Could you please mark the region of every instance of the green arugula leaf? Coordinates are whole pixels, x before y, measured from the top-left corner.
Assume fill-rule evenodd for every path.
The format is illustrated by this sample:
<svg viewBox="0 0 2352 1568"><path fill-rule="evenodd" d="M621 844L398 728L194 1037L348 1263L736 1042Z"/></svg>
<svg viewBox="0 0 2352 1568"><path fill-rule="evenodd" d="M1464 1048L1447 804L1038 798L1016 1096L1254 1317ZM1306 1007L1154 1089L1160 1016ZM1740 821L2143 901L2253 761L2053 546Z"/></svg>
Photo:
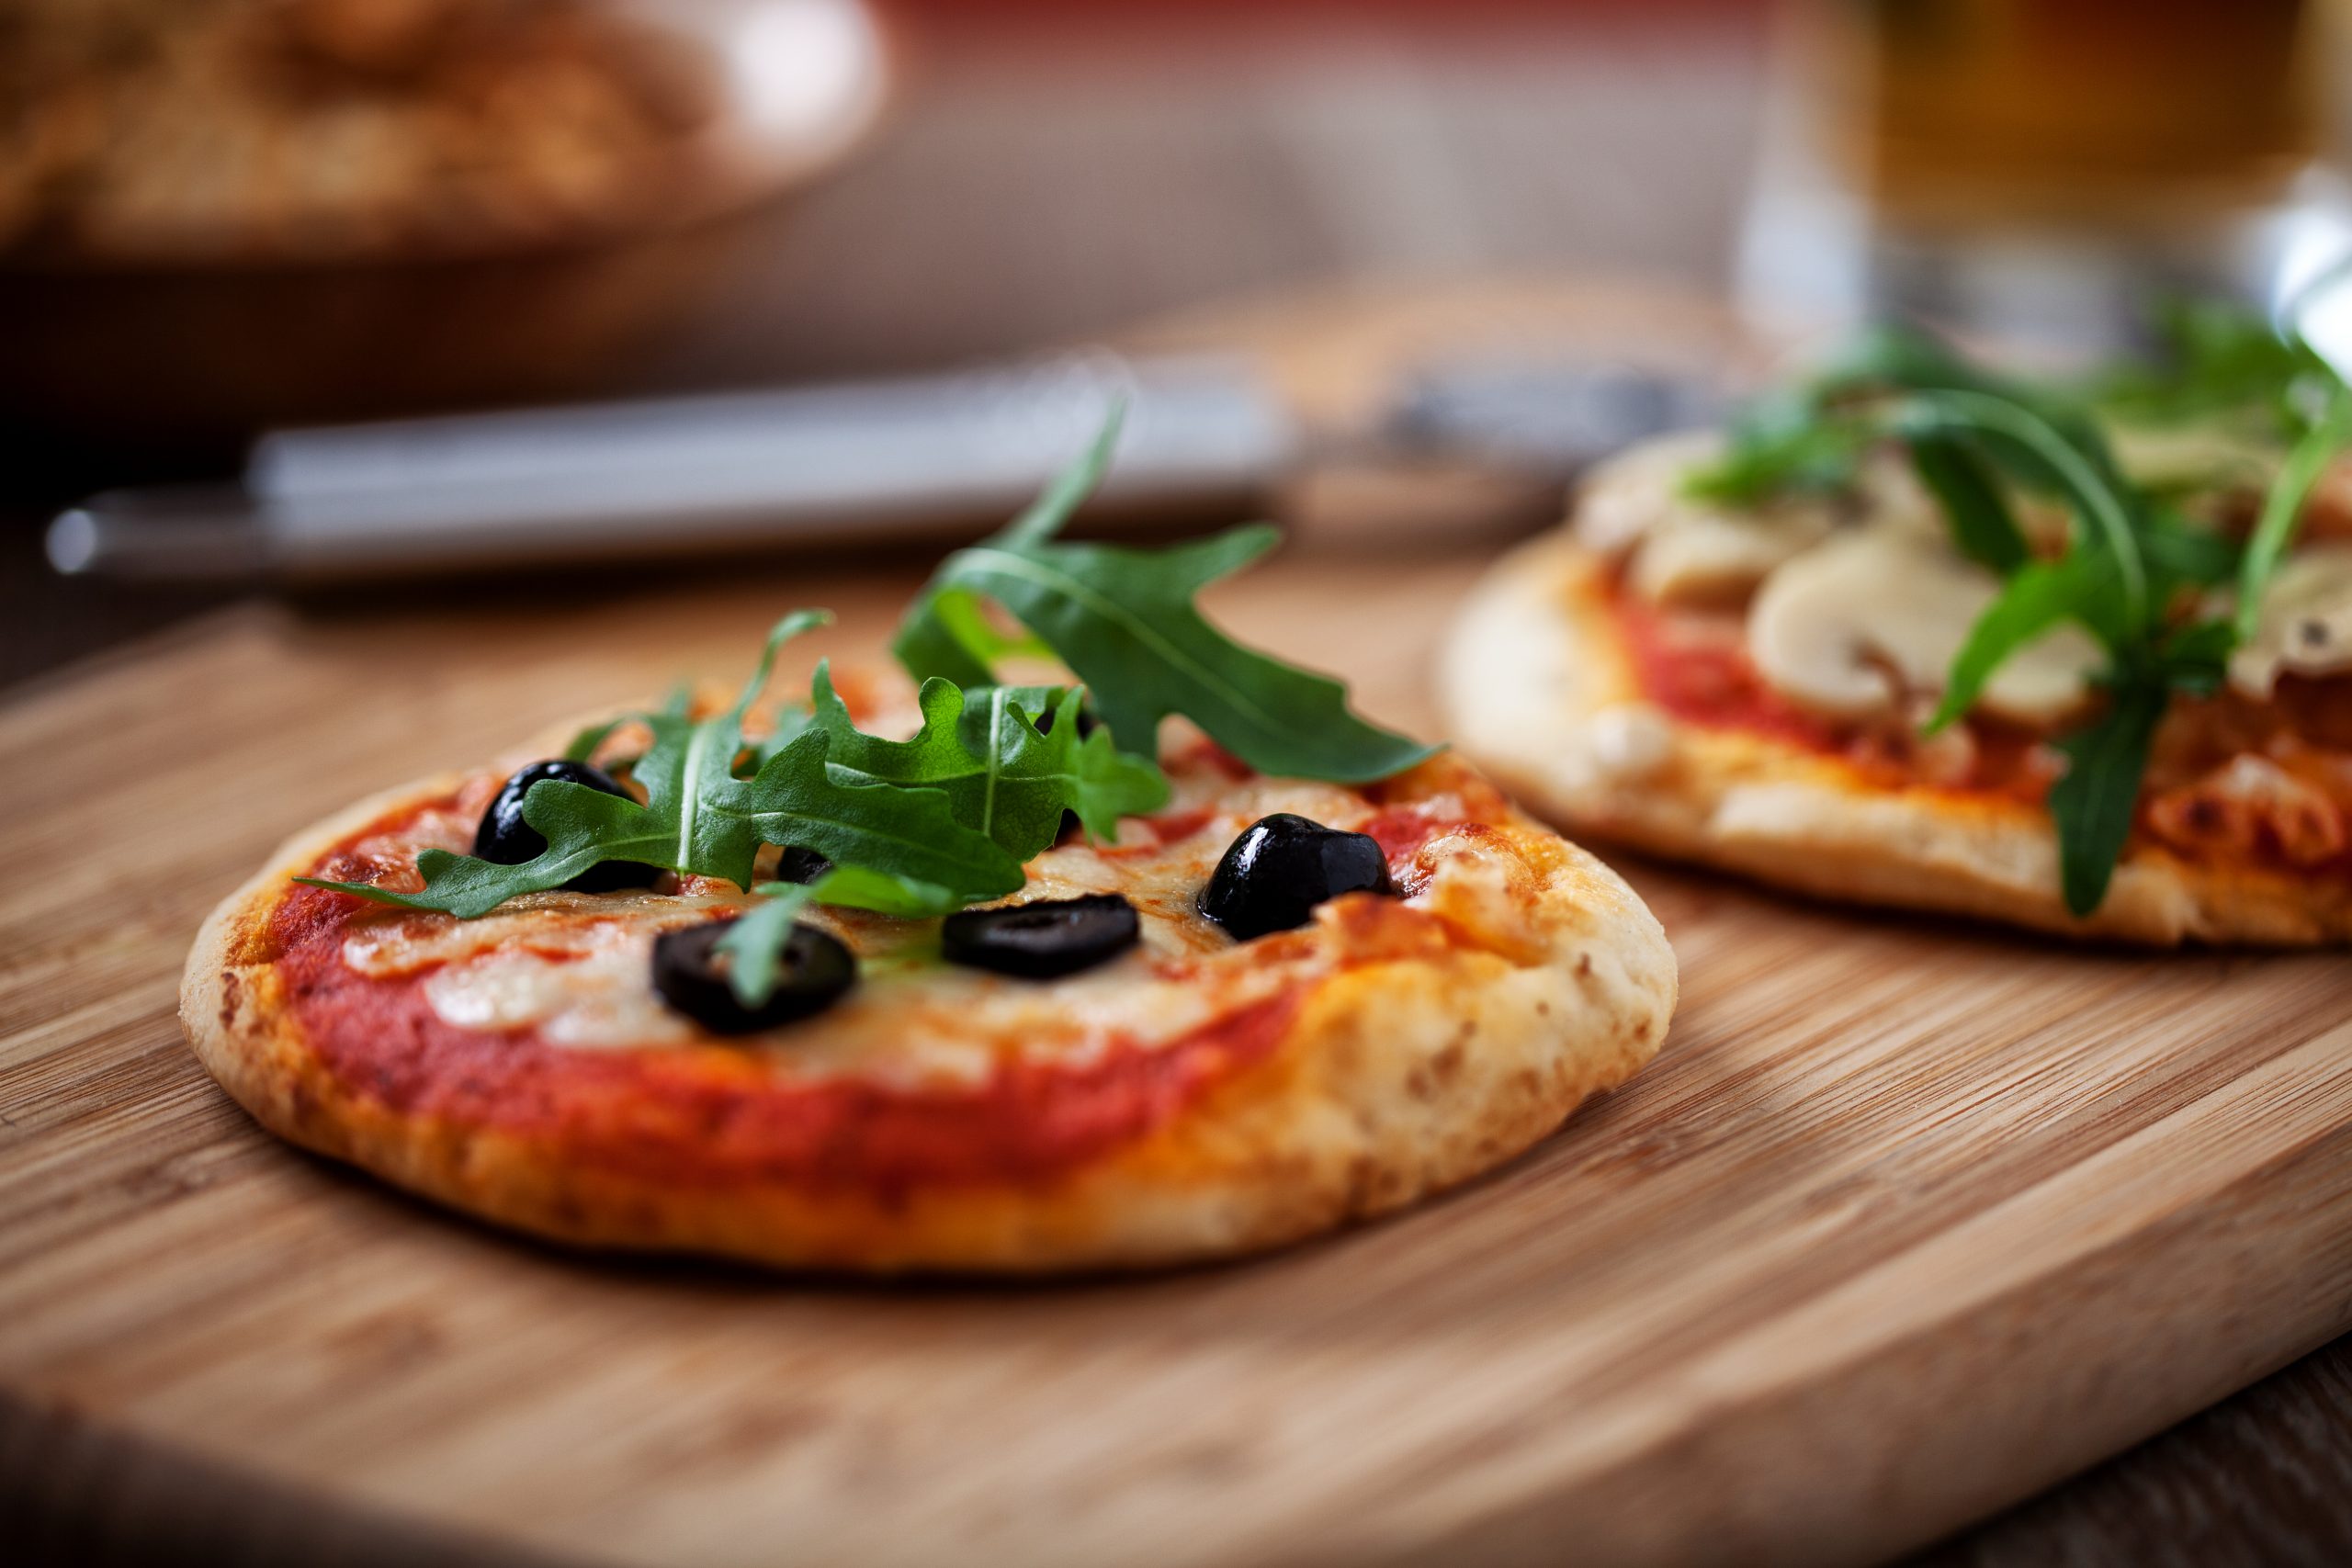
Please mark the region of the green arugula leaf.
<svg viewBox="0 0 2352 1568"><path fill-rule="evenodd" d="M1096 711L1119 750L1147 758L1156 755L1159 723L1172 713L1189 717L1224 747L1263 773L1353 783L1385 777L1437 750L1370 724L1347 709L1344 686L1242 646L1204 620L1193 603L1203 587L1256 560L1280 538L1269 525L1252 525L1159 550L1058 541L1056 532L1106 469L1117 432L1116 412L1090 449L1022 519L1001 533L949 557L910 610L893 646L901 663L919 680L941 679L967 688L990 684L999 647L979 606L984 600L1001 605L1088 686Z"/></svg>
<svg viewBox="0 0 2352 1568"><path fill-rule="evenodd" d="M2119 367L2093 379L2090 395L2104 413L2124 423L2158 426L2251 416L2290 438L2312 423L2307 409L2314 387L2331 390L2337 379L2326 361L2296 334L2280 331L2267 316L2233 302L2175 300L2158 308L2156 324L2165 351L2156 361Z"/></svg>
<svg viewBox="0 0 2352 1568"><path fill-rule="evenodd" d="M2324 416L2296 443L2281 470L2267 490L2258 519L2241 560L2235 626L2240 640L2252 639L2258 623L2264 596L2292 540L2305 501L2328 465L2352 440L2352 391L2338 386Z"/></svg>
<svg viewBox="0 0 2352 1568"><path fill-rule="evenodd" d="M610 735L629 720L628 716L624 715L596 725L586 727L577 732L562 752L563 760L586 763Z"/></svg>
<svg viewBox="0 0 2352 1568"><path fill-rule="evenodd" d="M1120 750L1106 725L1081 735L1084 703L1081 688L987 687L967 694L967 705L959 721L959 735L968 751L979 755L1028 753L1034 759L1024 764L1037 780L1058 779L1066 789L1065 808L1076 815L1087 834L1115 844L1119 818L1145 815L1163 807L1170 797L1169 783L1155 762ZM1006 776L1018 776L1009 766Z"/></svg>
<svg viewBox="0 0 2352 1568"><path fill-rule="evenodd" d="M1690 499L1729 506L1753 506L1782 494L1839 491L1854 484L1873 433L1849 411L1834 407L1826 387L1759 397L1735 418L1723 456L1684 476L1680 490Z"/></svg>
<svg viewBox="0 0 2352 1568"><path fill-rule="evenodd" d="M1973 708L1995 672L2012 654L2066 621L2075 621L2112 647L2126 635L2127 626L2117 575L2106 558L2075 553L2054 562L2034 562L2017 570L1972 627L1951 669L1939 705L1924 728L1928 735L1943 729Z"/></svg>
<svg viewBox="0 0 2352 1568"><path fill-rule="evenodd" d="M1887 434L1878 417L1879 405L1902 393L1964 390L2026 408L2067 442L2087 450L2100 446L2096 425L2077 401L1977 367L1936 339L1917 331L1884 325L1864 330L1802 384L1755 399L1733 422L1730 441L1722 458L1685 478L1684 492L1695 499L1738 506L1757 505L1778 494L1850 488L1859 476L1862 457Z"/></svg>
<svg viewBox="0 0 2352 1568"><path fill-rule="evenodd" d="M741 916L717 946L730 956L729 987L742 1004L754 1009L767 1001L777 981L779 959L800 914L812 904L865 909L900 919L933 919L955 911L968 900L948 888L856 865L837 866L811 885L766 881L751 889L763 899Z"/></svg>
<svg viewBox="0 0 2352 1568"><path fill-rule="evenodd" d="M1985 459L1964 442L1946 435L1921 434L1908 444L1912 464L1922 483L1941 504L1956 545L1963 556L2004 576L2018 570L2029 558L2028 547L2007 502L1985 468Z"/></svg>
<svg viewBox="0 0 2352 1568"><path fill-rule="evenodd" d="M892 646L902 665L919 681L940 677L964 687L986 686L995 682L993 665L999 659L1017 654L1051 656L1053 651L1037 638L1007 638L989 621L980 594L937 579L911 604ZM1035 502L989 542L1012 548L1049 541L1106 477L1125 420L1125 400L1114 400L1096 436L1078 458L1054 478Z"/></svg>
<svg viewBox="0 0 2352 1568"><path fill-rule="evenodd" d="M840 866L855 865L952 889L966 900L1001 897L1020 889L1024 880L1020 861L988 837L956 821L949 797L938 790L856 782L835 772L827 762L828 736L814 728L796 739L749 780L725 779L713 790L709 811L744 823L762 842L812 850Z"/></svg>
<svg viewBox="0 0 2352 1568"><path fill-rule="evenodd" d="M1038 498L999 534L998 542L1009 547L1041 544L1054 537L1087 498L1098 489L1108 473L1125 419L1126 400L1122 396L1113 399L1100 430L1081 457L1054 478Z"/></svg>
<svg viewBox="0 0 2352 1568"><path fill-rule="evenodd" d="M808 728L813 720L813 714L807 705L787 704L778 705L769 732L748 745L741 754L736 773L747 776L755 773Z"/></svg>
<svg viewBox="0 0 2352 1568"><path fill-rule="evenodd" d="M737 1000L748 1009L764 1005L775 989L782 953L799 914L815 897L816 888L804 885L767 882L754 890L767 897L741 915L715 945L729 958L729 985Z"/></svg>
<svg viewBox="0 0 2352 1568"><path fill-rule="evenodd" d="M837 866L816 883L815 901L828 906L860 908L900 919L929 919L949 914L972 900L952 888L908 876L853 864ZM763 888L789 885L763 885Z"/></svg>
<svg viewBox="0 0 2352 1568"><path fill-rule="evenodd" d="M1891 426L1905 438L1964 436L1975 438L1994 462L2023 481L2061 493L2087 529L2087 540L2100 547L2114 564L2128 621L2135 627L2148 624L2152 604L2132 501L2100 446L2082 446L2034 410L1974 389L1912 393L1894 412Z"/></svg>
<svg viewBox="0 0 2352 1568"><path fill-rule="evenodd" d="M2058 742L2069 767L2050 791L2049 805L2059 844L2062 888L2068 909L2079 918L2090 915L2102 902L2132 824L2153 735L2169 703L2169 690L2160 680L2129 679L2111 688L2109 710L2090 725Z"/></svg>
<svg viewBox="0 0 2352 1568"><path fill-rule="evenodd" d="M1192 603L1203 587L1261 557L1280 536L1269 525L1252 525L1164 549L998 538L955 553L942 567L933 583L982 594L1002 605L1040 637L1090 689L1097 713L1121 748L1142 756L1154 753L1160 719L1180 713L1261 773L1354 783L1385 777L1428 757L1436 750L1366 723L1346 707L1344 685L1241 646L1208 623Z"/></svg>
<svg viewBox="0 0 2352 1568"><path fill-rule="evenodd" d="M988 620L978 594L963 589L933 587L925 591L910 608L893 640L893 652L902 666L918 680L943 678L959 686L980 687L994 683L993 662L1012 650Z"/></svg>
<svg viewBox="0 0 2352 1568"><path fill-rule="evenodd" d="M2158 666L2163 678L2173 689L2204 696L2218 689L2225 676L2228 658L2238 643L2234 626L2227 619L2213 619L2188 624L2169 635L2159 649Z"/></svg>
<svg viewBox="0 0 2352 1568"><path fill-rule="evenodd" d="M1117 818L1156 810L1168 800L1168 784L1153 764L1118 753L1109 735L1099 729L1082 741L1077 734L1079 696L1075 690L1059 694L1058 706L1023 709L1046 694L1035 688L984 687L967 693L944 679L926 680L918 696L924 724L908 741L883 740L858 730L820 665L812 682L815 726L830 739L829 762L836 777L932 788L944 793L959 823L989 837L1023 862L1054 842L1065 810L1076 811L1090 832L1115 842ZM1041 732L1032 712L1051 713L1053 721Z"/></svg>
<svg viewBox="0 0 2352 1568"><path fill-rule="evenodd" d="M2230 537L2195 523L2170 507L2152 503L2143 513L2141 529L2141 548L2149 568L2153 598L2159 607L2168 604L2173 595L2187 587L2211 587L2234 578L2239 569L2241 549Z"/></svg>
<svg viewBox="0 0 2352 1568"><path fill-rule="evenodd" d="M749 885L761 843L804 846L842 865L852 863L953 889L967 899L1004 896L1023 884L1020 863L991 840L958 823L944 793L837 779L827 765L828 736L814 728L797 736L746 780L733 773L745 712L766 679L780 644L824 618L805 611L785 619L772 633L753 678L732 708L698 723L667 711L644 717L653 739L631 773L649 796L643 805L561 780L542 780L524 797L523 818L548 839L548 849L529 862L509 866L433 849L419 855L424 890L408 895L361 884L316 883L387 903L476 918L517 895L557 887L601 861L628 860Z"/></svg>

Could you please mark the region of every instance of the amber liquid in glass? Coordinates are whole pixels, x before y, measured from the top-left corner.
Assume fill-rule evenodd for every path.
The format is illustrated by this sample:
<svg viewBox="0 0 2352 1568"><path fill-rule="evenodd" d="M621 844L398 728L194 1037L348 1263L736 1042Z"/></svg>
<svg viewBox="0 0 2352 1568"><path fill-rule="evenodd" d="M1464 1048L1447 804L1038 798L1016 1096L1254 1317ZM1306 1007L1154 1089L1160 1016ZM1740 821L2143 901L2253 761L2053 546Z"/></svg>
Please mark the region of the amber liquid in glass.
<svg viewBox="0 0 2352 1568"><path fill-rule="evenodd" d="M2046 222L2111 227L2191 219L2198 213L2273 200L2318 150L2316 5L2299 0L1835 0L1821 13L1834 153L1879 212L1907 228Z"/></svg>

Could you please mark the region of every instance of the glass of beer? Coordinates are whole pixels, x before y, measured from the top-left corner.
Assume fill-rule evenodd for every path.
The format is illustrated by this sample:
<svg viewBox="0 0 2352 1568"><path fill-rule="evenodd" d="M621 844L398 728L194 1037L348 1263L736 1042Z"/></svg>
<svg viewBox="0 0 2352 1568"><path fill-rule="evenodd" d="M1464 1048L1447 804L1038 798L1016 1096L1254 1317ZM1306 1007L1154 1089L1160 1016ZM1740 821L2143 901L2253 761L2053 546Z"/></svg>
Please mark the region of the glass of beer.
<svg viewBox="0 0 2352 1568"><path fill-rule="evenodd" d="M1918 316L1957 328L2094 351L2129 340L2151 295L2194 290L2263 299L2352 246L2352 221L2324 157L2336 17L2324 0L1792 0L1784 8L1770 134L1744 241L1742 294L1758 311L1778 320L1838 320L1865 313Z"/></svg>

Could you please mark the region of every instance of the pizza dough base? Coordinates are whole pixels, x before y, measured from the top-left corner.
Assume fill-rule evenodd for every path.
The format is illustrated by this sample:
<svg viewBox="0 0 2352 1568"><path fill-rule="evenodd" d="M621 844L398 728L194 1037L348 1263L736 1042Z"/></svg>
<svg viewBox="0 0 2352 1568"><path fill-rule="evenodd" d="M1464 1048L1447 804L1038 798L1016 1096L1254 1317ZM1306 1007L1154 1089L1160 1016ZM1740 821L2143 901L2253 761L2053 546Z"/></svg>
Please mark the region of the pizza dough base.
<svg viewBox="0 0 2352 1568"><path fill-rule="evenodd" d="M1273 1050L1210 1089L1158 1130L1047 1181L956 1183L888 1198L777 1179L715 1187L660 1182L571 1160L558 1140L404 1114L353 1091L323 1066L280 1001L277 974L254 948L291 877L369 822L456 787L450 774L374 797L295 837L207 919L189 957L181 995L182 1023L205 1066L263 1125L302 1145L479 1216L567 1243L724 1255L772 1265L864 1271L1040 1272L1170 1265L1267 1249L1399 1207L1505 1162L1555 1129L1585 1097L1620 1083L1657 1053L1678 993L1674 958L1657 919L1617 875L1571 845L1537 895L1534 919L1545 949L1518 958L1450 946L1441 957L1385 961L1341 970L1316 983Z"/></svg>
<svg viewBox="0 0 2352 1568"><path fill-rule="evenodd" d="M2055 840L2045 812L2013 801L1925 789L1892 791L1868 784L1840 762L1760 734L1690 727L1644 700L1606 606L1600 560L1559 532L1523 547L1495 566L1464 604L1442 656L1441 699L1464 752L1534 810L1566 828L1823 897L1999 920L2068 935L2165 945L2184 943L2304 945L2352 941L2352 888L2253 866L2232 868L2190 863L2143 841L2130 848L2100 908L2086 919L2072 917L2062 901Z"/></svg>

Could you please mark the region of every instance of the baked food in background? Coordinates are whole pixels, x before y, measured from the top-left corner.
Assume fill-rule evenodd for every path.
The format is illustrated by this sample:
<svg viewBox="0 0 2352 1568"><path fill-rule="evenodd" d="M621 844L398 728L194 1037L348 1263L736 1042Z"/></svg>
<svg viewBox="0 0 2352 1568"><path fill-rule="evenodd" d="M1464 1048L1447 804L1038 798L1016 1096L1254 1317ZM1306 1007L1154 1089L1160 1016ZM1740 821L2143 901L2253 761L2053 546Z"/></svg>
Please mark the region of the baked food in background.
<svg viewBox="0 0 2352 1568"><path fill-rule="evenodd" d="M1865 341L1844 366L1760 400L1734 430L1669 436L1623 455L1589 476L1563 528L1500 562L1461 613L1441 675L1453 732L1468 754L1542 814L1567 828L1830 897L1973 915L2077 935L2154 942L2311 943L2352 938L2352 541L2335 457L2351 427L2342 380L2309 347L2258 321L2208 308L2181 314L2170 359L2077 383L2009 381L1902 333Z"/></svg>

